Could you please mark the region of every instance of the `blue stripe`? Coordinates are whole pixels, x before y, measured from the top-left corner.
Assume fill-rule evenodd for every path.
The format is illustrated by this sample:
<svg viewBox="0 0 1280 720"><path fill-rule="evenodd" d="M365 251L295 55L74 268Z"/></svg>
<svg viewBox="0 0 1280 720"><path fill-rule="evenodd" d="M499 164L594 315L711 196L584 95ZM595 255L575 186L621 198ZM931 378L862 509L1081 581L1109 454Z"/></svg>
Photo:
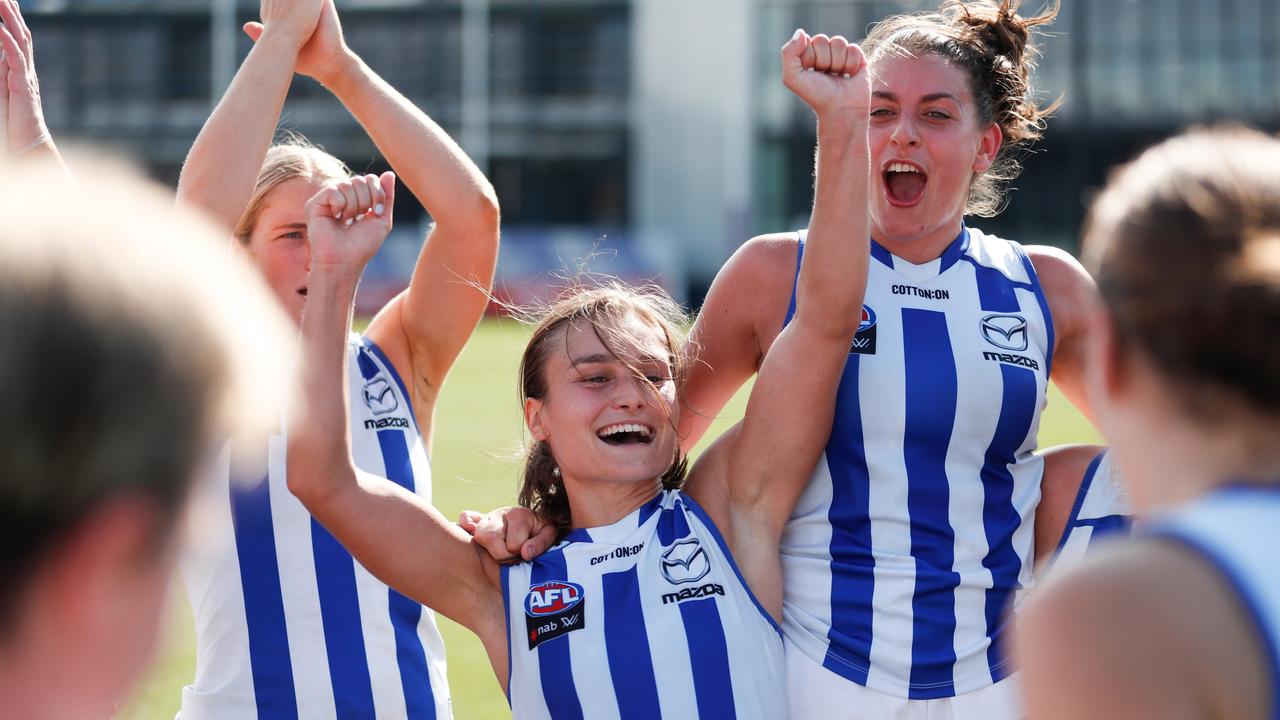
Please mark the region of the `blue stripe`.
<svg viewBox="0 0 1280 720"><path fill-rule="evenodd" d="M970 240L969 232L966 226L962 223L960 231L956 237L941 254L938 275L940 275L957 263L965 254L969 248Z"/></svg>
<svg viewBox="0 0 1280 720"><path fill-rule="evenodd" d="M244 599L251 672L258 717L266 719L298 719L297 701L292 669L271 511L269 479L265 477L250 486L232 477L230 495L231 515Z"/></svg>
<svg viewBox="0 0 1280 720"><path fill-rule="evenodd" d="M986 631L990 641L987 652L988 664L995 682L1008 674L1003 670L1007 660L1002 647L1005 612L1012 594L1020 587L1019 575L1024 563L1013 546L1013 537L1023 521L1013 502L1014 478L1008 467L1017 462L1019 449L1026 439L1034 420L1039 397L1037 377L1032 370L1001 363L1000 367L1003 384L1003 398L994 436L986 451L981 476L984 492L983 523L988 549L982 563L991 573L993 586L986 591L985 606Z"/></svg>
<svg viewBox="0 0 1280 720"><path fill-rule="evenodd" d="M1092 527L1093 531L1090 538L1090 542L1100 537L1118 532L1127 533L1132 529L1132 516L1119 514L1079 520L1075 523L1075 527Z"/></svg>
<svg viewBox="0 0 1280 720"><path fill-rule="evenodd" d="M870 253L872 258L891 269L894 268L893 258L892 253L873 239L871 242Z"/></svg>
<svg viewBox="0 0 1280 720"><path fill-rule="evenodd" d="M657 532L660 544L664 546L670 545L677 540L688 536L691 532L683 512L676 507L663 509L658 521Z"/></svg>
<svg viewBox="0 0 1280 720"><path fill-rule="evenodd" d="M374 718L375 713L369 667L364 643L355 576L355 563L351 555L314 517L311 521L313 552L322 623L337 715L344 718Z"/></svg>
<svg viewBox="0 0 1280 720"><path fill-rule="evenodd" d="M788 309L784 320L783 327L785 327L795 315L797 304L797 297L799 277L804 249L805 232L803 230L798 236L798 240L795 271Z"/></svg>
<svg viewBox="0 0 1280 720"><path fill-rule="evenodd" d="M861 355L849 354L837 392L832 432L824 451L832 479L832 500L828 516L832 529L831 552L831 627L828 632L830 643L823 666L856 683L865 685L867 681L872 634L874 571L869 501L869 480L860 403L859 369ZM852 653L853 657L844 657L837 652Z"/></svg>
<svg viewBox="0 0 1280 720"><path fill-rule="evenodd" d="M904 308L902 314L905 367L905 420L904 457L908 486L908 510L911 523L911 554L916 560L916 584L912 603L913 631L910 698L944 697L953 695L954 638L956 625L954 592L961 580L953 569L955 534L949 520L949 490L945 461L956 416L957 380L954 357L944 312Z"/></svg>
<svg viewBox="0 0 1280 720"><path fill-rule="evenodd" d="M1050 377L1055 348L1055 333L1052 315L1044 292L1033 264L1024 248L1017 243L1011 243L1020 256L1031 283L1036 298L1044 319L1047 335L1047 346L1045 354L1045 376Z"/></svg>
<svg viewBox="0 0 1280 720"><path fill-rule="evenodd" d="M736 717L727 646L722 623L714 597L683 602L679 607L688 643L699 719L729 720Z"/></svg>
<svg viewBox="0 0 1280 720"><path fill-rule="evenodd" d="M557 720L582 720L583 714L574 680L570 657L569 634L540 643L537 647L542 692L551 716ZM531 586L552 580L567 581L567 564L563 552L549 552L536 559L531 569Z"/></svg>
<svg viewBox="0 0 1280 720"><path fill-rule="evenodd" d="M395 639L397 660L406 706L407 717L411 720L432 720L436 717L434 696L424 647L417 630L423 610L421 605L392 589L388 589L389 611ZM404 432L395 428L378 431L377 436L388 479L411 492L415 492L415 479Z"/></svg>
<svg viewBox="0 0 1280 720"><path fill-rule="evenodd" d="M1107 450L1102 450L1092 459L1085 472L1071 511L1061 537L1054 552L1055 557L1061 553L1074 528L1078 526L1079 514L1097 471Z"/></svg>
<svg viewBox="0 0 1280 720"><path fill-rule="evenodd" d="M621 720L648 720L660 718L661 714L654 670L641 600L637 569L633 567L626 571L604 574L602 578L606 616L604 620L605 641L609 667Z"/></svg>
<svg viewBox="0 0 1280 720"><path fill-rule="evenodd" d="M642 505L638 513L637 528L643 525L661 506L666 493L659 492L653 499Z"/></svg>

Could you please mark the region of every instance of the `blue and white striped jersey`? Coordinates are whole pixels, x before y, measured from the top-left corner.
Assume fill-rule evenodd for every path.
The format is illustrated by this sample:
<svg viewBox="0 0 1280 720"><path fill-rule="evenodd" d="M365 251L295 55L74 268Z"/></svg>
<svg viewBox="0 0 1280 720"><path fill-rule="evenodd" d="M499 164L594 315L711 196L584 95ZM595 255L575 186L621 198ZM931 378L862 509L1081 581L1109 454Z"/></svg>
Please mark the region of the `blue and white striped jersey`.
<svg viewBox="0 0 1280 720"><path fill-rule="evenodd" d="M920 699L949 697L988 686L1010 673L1000 642L1007 627L1006 612L1030 584L1034 513L1044 464L1034 452L1054 343L1048 307L1031 262L1019 245L964 227L939 258L919 266L905 261L873 242L862 322L852 345L838 393L833 430L824 453L784 532L781 548L785 581L784 633L797 648L838 675L889 695Z"/></svg>
<svg viewBox="0 0 1280 720"><path fill-rule="evenodd" d="M1265 486L1228 486L1214 491L1144 525L1140 533L1173 540L1193 550L1218 570L1252 621L1265 652L1272 700L1269 717L1280 720L1280 565L1276 560L1276 527L1280 525L1280 485Z"/></svg>
<svg viewBox="0 0 1280 720"><path fill-rule="evenodd" d="M1115 534L1120 535L1128 534L1132 525L1132 507L1119 473L1106 450L1102 450L1090 463L1085 473L1070 516L1052 560L1052 567L1073 565L1082 561L1093 546L1095 540Z"/></svg>
<svg viewBox="0 0 1280 720"><path fill-rule="evenodd" d="M507 616L510 666L509 696L514 718L673 720L751 718L775 720L786 716L785 669L780 631L747 588L713 522L691 498L678 491L665 491L614 525L571 532L562 543L530 563L503 568L502 579Z"/></svg>
<svg viewBox="0 0 1280 720"><path fill-rule="evenodd" d="M451 718L443 642L430 611L387 587L365 570L307 511L286 487L286 438L283 425L280 434L265 439L259 448L226 448L217 476L205 486L195 544L182 560L182 571L195 618L197 649L195 681L183 691L181 720L237 718ZM352 335L348 346L352 450L357 467L382 475L430 500L430 467L407 394L394 368L371 341ZM230 481L232 457L255 457L269 472L260 482Z"/></svg>

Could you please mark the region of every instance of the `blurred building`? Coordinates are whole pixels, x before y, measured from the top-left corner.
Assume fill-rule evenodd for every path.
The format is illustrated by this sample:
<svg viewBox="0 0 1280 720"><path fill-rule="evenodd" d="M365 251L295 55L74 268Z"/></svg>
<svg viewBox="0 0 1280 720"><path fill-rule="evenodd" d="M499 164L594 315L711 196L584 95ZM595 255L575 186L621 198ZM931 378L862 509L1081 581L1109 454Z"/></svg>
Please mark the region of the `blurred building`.
<svg viewBox="0 0 1280 720"><path fill-rule="evenodd" d="M521 298L545 280L545 272L585 269L633 278L656 277L679 295L696 300L728 253L753 234L803 226L811 199L812 115L778 83L777 50L796 27L860 38L871 23L889 13L930 8L936 3L915 0L337 0L349 44L374 68L450 131L490 174L504 207L504 244L499 289ZM1027 242L1051 242L1072 247L1090 191L1116 162L1188 124L1231 118L1273 130L1280 128L1280 4L1274 0L1064 0L1061 17L1045 42L1038 83L1046 98L1065 96L1063 108L1029 158L1010 205L998 219L981 222L984 227ZM256 14L257 4L246 0L21 0L35 37L48 121L59 135L118 145L162 180L174 182L184 153L249 46L238 27ZM282 126L302 132L359 170L381 168L378 154L350 116L316 83L298 79L287 103ZM374 292L390 292L410 268L426 217L414 229L389 242L372 272L385 280ZM411 202L399 211L400 228L414 228Z"/></svg>

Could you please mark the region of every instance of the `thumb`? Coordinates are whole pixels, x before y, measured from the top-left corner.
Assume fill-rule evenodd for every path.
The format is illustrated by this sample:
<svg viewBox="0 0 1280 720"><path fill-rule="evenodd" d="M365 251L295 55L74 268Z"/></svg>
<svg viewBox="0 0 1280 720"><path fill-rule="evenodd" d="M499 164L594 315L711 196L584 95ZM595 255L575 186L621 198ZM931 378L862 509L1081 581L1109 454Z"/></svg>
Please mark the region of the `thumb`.
<svg viewBox="0 0 1280 720"><path fill-rule="evenodd" d="M801 67L801 58L810 45L810 37L804 30L797 28L793 35L781 49L782 60L784 67Z"/></svg>
<svg viewBox="0 0 1280 720"><path fill-rule="evenodd" d="M245 33L255 44L261 36L264 30L264 26L261 22L252 21L244 24L243 29Z"/></svg>

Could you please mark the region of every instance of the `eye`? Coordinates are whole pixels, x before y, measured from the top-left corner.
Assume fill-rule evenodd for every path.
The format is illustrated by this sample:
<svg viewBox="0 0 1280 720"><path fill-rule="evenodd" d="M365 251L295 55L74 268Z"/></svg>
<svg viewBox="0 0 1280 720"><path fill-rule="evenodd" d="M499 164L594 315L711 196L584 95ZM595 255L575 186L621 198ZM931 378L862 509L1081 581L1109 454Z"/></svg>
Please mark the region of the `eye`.
<svg viewBox="0 0 1280 720"><path fill-rule="evenodd" d="M942 120L946 120L952 117L950 113L940 110L931 110L926 112L926 116L932 119Z"/></svg>
<svg viewBox="0 0 1280 720"><path fill-rule="evenodd" d="M893 111L888 108L881 107L872 109L869 115L874 118L887 118L893 116Z"/></svg>
<svg viewBox="0 0 1280 720"><path fill-rule="evenodd" d="M305 235L304 231L300 230L296 230L287 232L279 236L279 239L305 239Z"/></svg>
<svg viewBox="0 0 1280 720"><path fill-rule="evenodd" d="M583 378L582 381L589 384L603 384L609 381L608 376L596 374L598 375L589 375Z"/></svg>

